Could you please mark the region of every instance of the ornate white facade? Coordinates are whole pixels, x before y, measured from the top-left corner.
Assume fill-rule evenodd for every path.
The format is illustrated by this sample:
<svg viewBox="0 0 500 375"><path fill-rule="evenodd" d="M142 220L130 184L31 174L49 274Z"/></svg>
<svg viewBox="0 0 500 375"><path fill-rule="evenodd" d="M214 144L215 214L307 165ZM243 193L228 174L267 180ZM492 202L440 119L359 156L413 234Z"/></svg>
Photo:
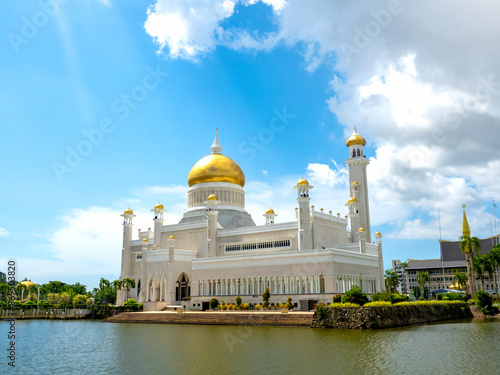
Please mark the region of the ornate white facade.
<svg viewBox="0 0 500 375"><path fill-rule="evenodd" d="M235 162L223 155L217 134L211 148L212 153L195 164L188 176L188 209L178 224L163 225L164 206L158 203L153 210L154 230L139 231L138 239L132 239L133 213L131 209L124 211L121 279L130 278L135 280L136 286L129 291L124 289L118 293L118 304L134 298L143 303L146 310L160 310L168 305L180 305L201 310L214 296L229 303L240 295L244 302L262 302L261 295L268 286L271 293L271 303L285 302L291 296L296 304L303 300L329 302L334 294L343 293L358 284L367 294L383 290L382 236L377 232L375 236L376 244L372 244L370 225L368 185L366 169L369 162L362 152L366 141L355 130L346 143L349 148L348 166L350 186L347 206L349 214L343 217L315 209L310 203L312 186L303 178L294 188L297 192L296 221L281 223L275 223L276 214L271 208L265 213L266 225L256 226L245 208L244 174Z"/></svg>

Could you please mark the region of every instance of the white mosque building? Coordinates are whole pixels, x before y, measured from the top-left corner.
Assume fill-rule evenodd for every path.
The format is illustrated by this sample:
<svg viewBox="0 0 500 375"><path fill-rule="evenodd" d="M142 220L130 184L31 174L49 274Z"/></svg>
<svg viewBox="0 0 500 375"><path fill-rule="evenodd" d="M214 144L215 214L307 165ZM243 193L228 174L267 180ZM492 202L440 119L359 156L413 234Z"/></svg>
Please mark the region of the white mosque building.
<svg viewBox="0 0 500 375"><path fill-rule="evenodd" d="M262 303L261 294L269 287L271 295L270 303L286 302L289 296L302 307L318 302L330 303L333 295L346 292L354 285L359 286L368 294L384 290L384 282L381 233L375 233L376 244L372 244L370 224L368 186L366 168L369 163L362 150L367 141L354 130L345 145L349 148L349 158L345 160L349 170L349 190L346 194L348 213L345 217L316 209L310 205L313 188L307 180L301 178L293 188L297 191L297 204L290 202L291 211L295 207L296 221L281 223L275 222L276 213L271 209L265 211L266 224L257 226L245 208L245 176L238 164L224 154L216 133L210 154L197 162L188 174L188 209L178 224L164 225L164 205L158 204L151 210L155 230L139 231L137 240L132 238L134 212L128 208L123 214L123 241L121 271L121 279L130 278L135 280L135 288L119 291L117 303L121 304L131 297L143 303L145 310L161 310L167 306L180 305L195 309L205 309L211 298L233 302L239 295L245 302Z"/></svg>

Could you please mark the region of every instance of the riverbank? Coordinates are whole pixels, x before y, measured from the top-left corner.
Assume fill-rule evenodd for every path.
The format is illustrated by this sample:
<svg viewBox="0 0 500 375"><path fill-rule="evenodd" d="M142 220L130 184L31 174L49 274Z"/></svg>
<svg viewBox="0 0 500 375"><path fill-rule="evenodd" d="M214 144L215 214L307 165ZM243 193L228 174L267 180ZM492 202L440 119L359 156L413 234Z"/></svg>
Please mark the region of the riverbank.
<svg viewBox="0 0 500 375"><path fill-rule="evenodd" d="M0 316L0 320L9 320L13 318L17 320L24 319L86 319L90 314L90 309L30 309L28 310L3 310Z"/></svg>
<svg viewBox="0 0 500 375"><path fill-rule="evenodd" d="M313 328L367 329L375 329L396 327L450 320L472 318L473 314L468 304L459 302L430 302L428 303L405 303L387 306L331 307L327 308L323 314L315 314L312 324Z"/></svg>
<svg viewBox="0 0 500 375"><path fill-rule="evenodd" d="M184 324L207 325L225 325L264 326L297 327L310 327L313 319L314 312L290 312L286 313L276 312L228 311L217 311L209 312L189 311L180 313L167 311L161 311L159 312L127 312L118 314L104 320L104 322L121 323L142 323L165 324Z"/></svg>

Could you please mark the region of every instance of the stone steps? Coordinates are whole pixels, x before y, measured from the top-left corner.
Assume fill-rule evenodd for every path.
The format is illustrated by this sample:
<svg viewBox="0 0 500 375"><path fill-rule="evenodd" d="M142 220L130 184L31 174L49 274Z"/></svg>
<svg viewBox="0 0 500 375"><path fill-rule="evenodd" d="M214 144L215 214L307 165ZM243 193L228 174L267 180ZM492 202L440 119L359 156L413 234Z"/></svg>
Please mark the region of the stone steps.
<svg viewBox="0 0 500 375"><path fill-rule="evenodd" d="M107 322L129 322L175 324L223 325L269 326L291 326L310 327L312 323L313 313L290 313L286 314L276 313L233 313L211 312L190 312L182 313L160 312L151 313L137 312L127 312L118 314L105 320Z"/></svg>

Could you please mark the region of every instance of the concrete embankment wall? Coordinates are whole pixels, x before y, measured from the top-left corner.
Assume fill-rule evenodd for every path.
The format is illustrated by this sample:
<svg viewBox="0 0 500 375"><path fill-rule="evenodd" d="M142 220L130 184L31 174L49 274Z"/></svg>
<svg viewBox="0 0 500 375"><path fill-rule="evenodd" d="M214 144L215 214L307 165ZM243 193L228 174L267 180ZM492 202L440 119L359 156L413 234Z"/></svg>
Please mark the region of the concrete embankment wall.
<svg viewBox="0 0 500 375"><path fill-rule="evenodd" d="M126 312L111 317L104 320L105 322L128 323L134 322L141 323L186 324L213 325L235 325L258 326L295 326L310 327L313 319L313 313L289 313L285 314L275 313L254 313L222 312L187 312L183 313L161 312Z"/></svg>
<svg viewBox="0 0 500 375"><path fill-rule="evenodd" d="M385 307L361 307L347 308L337 307L329 308L325 317L321 318L315 313L311 327L318 328L366 329L388 328L439 321L468 318L473 316L468 304L464 303L454 303L452 304L431 304L427 305L421 304L397 305Z"/></svg>

